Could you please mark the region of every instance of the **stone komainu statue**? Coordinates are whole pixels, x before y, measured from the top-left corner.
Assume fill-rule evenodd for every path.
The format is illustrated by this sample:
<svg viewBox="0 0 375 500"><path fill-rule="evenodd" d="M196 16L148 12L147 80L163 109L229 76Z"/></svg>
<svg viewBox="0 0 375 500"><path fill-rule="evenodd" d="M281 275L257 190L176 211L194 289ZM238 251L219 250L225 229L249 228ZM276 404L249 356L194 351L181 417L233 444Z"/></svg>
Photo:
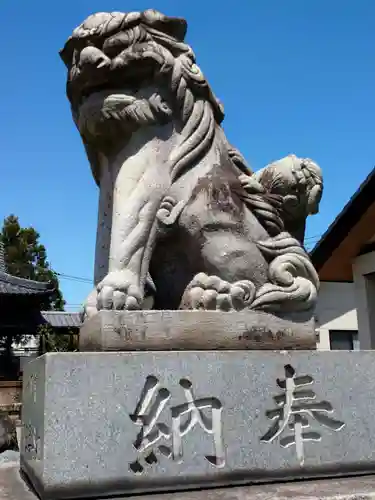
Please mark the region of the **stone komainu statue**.
<svg viewBox="0 0 375 500"><path fill-rule="evenodd" d="M96 288L87 300L86 311L89 316L100 309L213 309L229 311L247 308L284 313L313 310L319 283L318 277L302 244L307 216L317 212L322 193L321 169L309 159L300 159L292 155L273 163L256 173L252 173L241 154L229 144L220 125L223 119L223 109L196 63L193 51L184 41L187 26L183 19L168 17L154 10L142 12L120 13L100 13L91 16L74 31L60 54L68 69L67 95L71 103L73 117L83 140L95 179L100 188L95 277Z"/></svg>

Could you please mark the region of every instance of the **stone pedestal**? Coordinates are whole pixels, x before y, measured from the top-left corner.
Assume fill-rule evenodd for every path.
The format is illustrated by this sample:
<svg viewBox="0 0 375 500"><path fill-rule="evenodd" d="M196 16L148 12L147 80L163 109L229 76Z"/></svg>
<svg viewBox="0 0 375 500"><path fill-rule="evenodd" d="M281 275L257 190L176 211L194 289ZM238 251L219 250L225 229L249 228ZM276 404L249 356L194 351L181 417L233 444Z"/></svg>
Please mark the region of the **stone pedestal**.
<svg viewBox="0 0 375 500"><path fill-rule="evenodd" d="M275 500L375 500L375 476L371 475L347 477L301 481L239 486L235 487L215 488L164 493L143 495L141 500ZM0 500L36 500L39 499L20 476L18 464L0 465ZM138 496L127 496L125 497L117 497L117 500L140 500Z"/></svg>
<svg viewBox="0 0 375 500"><path fill-rule="evenodd" d="M201 490L195 490L143 495L141 500L271 500L375 500L375 476L368 475L366 476L311 480L305 481L251 485L222 488L213 488ZM39 499L20 476L18 464L7 464L0 467L0 500L36 500ZM125 497L117 497L117 500L140 500L138 496L127 496Z"/></svg>
<svg viewBox="0 0 375 500"><path fill-rule="evenodd" d="M375 400L372 395L375 376L375 352L239 351L215 351L90 353L55 353L45 355L29 363L24 373L23 412L24 429L21 444L21 467L42 498L51 499L90 497L169 491L260 482L368 473L375 470Z"/></svg>
<svg viewBox="0 0 375 500"><path fill-rule="evenodd" d="M145 350L177 350L181 349L202 350L229 349L315 349L317 340L311 312L288 315L284 317L251 310L236 312L206 311L107 311L103 310L85 322L80 331L80 351L122 351Z"/></svg>

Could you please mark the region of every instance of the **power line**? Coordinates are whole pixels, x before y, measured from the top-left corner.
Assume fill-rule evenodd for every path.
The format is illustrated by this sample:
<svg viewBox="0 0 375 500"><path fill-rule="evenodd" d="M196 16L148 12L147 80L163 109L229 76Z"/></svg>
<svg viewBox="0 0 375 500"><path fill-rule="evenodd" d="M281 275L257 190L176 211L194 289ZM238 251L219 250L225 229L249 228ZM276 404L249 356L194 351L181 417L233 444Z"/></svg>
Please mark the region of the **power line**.
<svg viewBox="0 0 375 500"><path fill-rule="evenodd" d="M51 271L57 276L61 279L68 280L76 282L94 284L94 280L89 278L72 275L66 273L62 273L55 271L52 269L47 269L37 265L32 267L39 269L43 271ZM318 235L309 236L304 239L305 246L309 246L313 245L320 239L321 235L322 234L318 234Z"/></svg>
<svg viewBox="0 0 375 500"><path fill-rule="evenodd" d="M63 273L60 273L53 270L54 274L63 279L81 282L93 284L93 279L92 279L81 277L76 276Z"/></svg>
<svg viewBox="0 0 375 500"><path fill-rule="evenodd" d="M24 263L26 264L20 265L18 263L18 267L23 267L28 270L29 269L37 270L43 272L47 273L50 272L59 277L62 279L65 279L75 281L88 283L93 284L93 279L71 275L70 274L62 273L55 271L53 268L49 267L48 268L35 264L32 263L28 264ZM27 278L30 279L32 278Z"/></svg>

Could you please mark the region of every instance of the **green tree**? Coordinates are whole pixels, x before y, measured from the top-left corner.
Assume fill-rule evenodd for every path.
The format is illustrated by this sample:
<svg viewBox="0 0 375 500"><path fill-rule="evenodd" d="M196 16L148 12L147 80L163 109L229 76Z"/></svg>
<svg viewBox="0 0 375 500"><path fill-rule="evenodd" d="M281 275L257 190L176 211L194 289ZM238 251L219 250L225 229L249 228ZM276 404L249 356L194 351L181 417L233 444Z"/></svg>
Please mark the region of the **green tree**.
<svg viewBox="0 0 375 500"><path fill-rule="evenodd" d="M47 352L70 352L78 350L78 333L72 329L68 329L65 334L59 334L55 333L54 329L48 324L39 325L38 332L40 336L39 351L39 356Z"/></svg>
<svg viewBox="0 0 375 500"><path fill-rule="evenodd" d="M14 276L42 282L52 282L55 291L52 294L41 301L40 306L41 310L64 310L65 301L59 288L59 282L56 274L51 268L47 258L46 248L39 242L40 234L32 227L21 227L18 217L14 215L10 215L4 219L3 226L0 235L0 240L3 244L4 250L4 256L7 272ZM0 335L1 360L0 361L6 375L13 377L16 373L17 367L14 363L13 351L12 347L13 343L24 345L29 341L30 336L24 332L18 332L16 330L10 334ZM51 326L48 330L50 342L52 344L56 336L55 344L60 345L58 335ZM41 336L38 331L29 333L32 335L37 334L44 342L43 331Z"/></svg>
<svg viewBox="0 0 375 500"><path fill-rule="evenodd" d="M51 297L47 298L41 305L43 310L64 310L65 301L59 288L59 282L56 274L50 267L47 257L46 248L39 242L40 234L32 227L21 227L17 216L11 215L4 219L0 239L4 246L5 261L8 273L15 276L42 282L49 281L53 283L55 290Z"/></svg>

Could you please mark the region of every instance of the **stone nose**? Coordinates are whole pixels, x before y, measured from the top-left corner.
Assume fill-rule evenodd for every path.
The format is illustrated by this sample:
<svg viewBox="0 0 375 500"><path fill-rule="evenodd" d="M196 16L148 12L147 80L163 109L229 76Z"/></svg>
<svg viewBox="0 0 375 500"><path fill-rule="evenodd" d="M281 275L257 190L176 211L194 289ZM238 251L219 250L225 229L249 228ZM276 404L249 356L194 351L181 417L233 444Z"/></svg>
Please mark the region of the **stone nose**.
<svg viewBox="0 0 375 500"><path fill-rule="evenodd" d="M110 66L111 61L99 48L89 46L84 48L80 53L79 64L82 67L86 66L98 68L101 68Z"/></svg>

